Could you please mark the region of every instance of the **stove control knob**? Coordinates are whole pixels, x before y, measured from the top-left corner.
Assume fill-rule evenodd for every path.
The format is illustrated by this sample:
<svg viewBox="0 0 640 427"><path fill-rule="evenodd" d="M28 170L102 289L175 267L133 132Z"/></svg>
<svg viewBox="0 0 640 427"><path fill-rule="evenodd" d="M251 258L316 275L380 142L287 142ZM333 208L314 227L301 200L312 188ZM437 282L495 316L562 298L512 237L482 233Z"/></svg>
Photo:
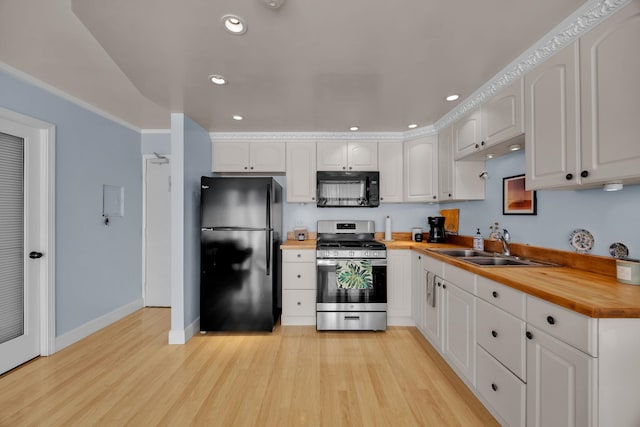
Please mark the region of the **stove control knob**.
<svg viewBox="0 0 640 427"><path fill-rule="evenodd" d="M379 256L378 251L373 251L372 253L372 257L377 258Z"/></svg>
<svg viewBox="0 0 640 427"><path fill-rule="evenodd" d="M365 251L364 253L364 257L370 257L370 253L369 251Z"/></svg>
<svg viewBox="0 0 640 427"><path fill-rule="evenodd" d="M334 251L334 257L338 257L339 256L339 252L338 251Z"/></svg>
<svg viewBox="0 0 640 427"><path fill-rule="evenodd" d="M351 257L355 256L355 251L349 251L349 256Z"/></svg>

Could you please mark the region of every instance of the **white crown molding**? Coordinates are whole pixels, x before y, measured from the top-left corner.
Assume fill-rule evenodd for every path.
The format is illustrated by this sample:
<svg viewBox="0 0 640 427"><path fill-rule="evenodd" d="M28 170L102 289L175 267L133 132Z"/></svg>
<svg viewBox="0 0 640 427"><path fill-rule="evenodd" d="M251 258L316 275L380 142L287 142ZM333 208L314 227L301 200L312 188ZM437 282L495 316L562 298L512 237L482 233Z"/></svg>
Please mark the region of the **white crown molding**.
<svg viewBox="0 0 640 427"><path fill-rule="evenodd" d="M633 0L592 0L587 2L575 12L564 20L515 60L499 72L483 86L466 99L462 103L436 122L433 126L437 131L448 126L469 112L477 108L490 97L500 90L528 72L596 26L616 11Z"/></svg>
<svg viewBox="0 0 640 427"><path fill-rule="evenodd" d="M115 116L65 92L50 85L20 70L16 69L5 63L0 61L0 70L4 71L16 78L74 104L82 108L98 115L104 118L141 134L141 129L127 122L120 118Z"/></svg>
<svg viewBox="0 0 640 427"><path fill-rule="evenodd" d="M343 141L347 140L370 141L399 141L403 140L405 134L402 132L369 132L365 133L355 132L210 132L209 134L212 141L278 141L282 142L291 141Z"/></svg>

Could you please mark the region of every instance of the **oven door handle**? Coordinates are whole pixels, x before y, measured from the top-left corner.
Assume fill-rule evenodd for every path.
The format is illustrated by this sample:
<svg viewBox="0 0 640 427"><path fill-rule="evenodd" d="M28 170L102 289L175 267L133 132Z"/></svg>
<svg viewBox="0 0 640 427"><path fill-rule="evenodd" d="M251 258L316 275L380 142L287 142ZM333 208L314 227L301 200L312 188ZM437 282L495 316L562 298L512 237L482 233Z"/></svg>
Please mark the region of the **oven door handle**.
<svg viewBox="0 0 640 427"><path fill-rule="evenodd" d="M329 267L336 266L339 260L340 261L344 259L317 259L315 264L318 266L327 266ZM383 266L387 265L387 259L366 259L371 262L371 265L376 267ZM345 258L344 261L350 260ZM357 259L360 260L362 259Z"/></svg>

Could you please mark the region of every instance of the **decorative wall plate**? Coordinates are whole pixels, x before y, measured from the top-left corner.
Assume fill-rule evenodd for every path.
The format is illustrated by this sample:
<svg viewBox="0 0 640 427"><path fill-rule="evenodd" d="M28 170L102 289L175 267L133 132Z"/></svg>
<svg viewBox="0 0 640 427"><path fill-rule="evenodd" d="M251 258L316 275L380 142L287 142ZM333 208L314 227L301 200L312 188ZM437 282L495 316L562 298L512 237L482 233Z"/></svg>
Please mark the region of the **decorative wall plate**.
<svg viewBox="0 0 640 427"><path fill-rule="evenodd" d="M594 243L594 238L592 234L587 230L581 229L575 229L570 235L569 242L572 248L581 253L586 253L590 251L593 247Z"/></svg>
<svg viewBox="0 0 640 427"><path fill-rule="evenodd" d="M629 253L628 248L624 244L617 242L610 244L609 251L610 255L615 258L623 259L627 258Z"/></svg>

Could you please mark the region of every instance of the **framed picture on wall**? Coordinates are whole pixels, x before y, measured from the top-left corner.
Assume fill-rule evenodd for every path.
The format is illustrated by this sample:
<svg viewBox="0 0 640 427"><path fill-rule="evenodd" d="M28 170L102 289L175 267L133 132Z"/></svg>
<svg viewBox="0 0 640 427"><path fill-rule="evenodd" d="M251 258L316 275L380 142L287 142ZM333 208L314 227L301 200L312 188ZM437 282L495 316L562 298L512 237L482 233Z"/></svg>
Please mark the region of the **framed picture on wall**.
<svg viewBox="0 0 640 427"><path fill-rule="evenodd" d="M503 215L537 215L537 204L536 191L532 190L526 190L525 183L525 174L503 178Z"/></svg>

